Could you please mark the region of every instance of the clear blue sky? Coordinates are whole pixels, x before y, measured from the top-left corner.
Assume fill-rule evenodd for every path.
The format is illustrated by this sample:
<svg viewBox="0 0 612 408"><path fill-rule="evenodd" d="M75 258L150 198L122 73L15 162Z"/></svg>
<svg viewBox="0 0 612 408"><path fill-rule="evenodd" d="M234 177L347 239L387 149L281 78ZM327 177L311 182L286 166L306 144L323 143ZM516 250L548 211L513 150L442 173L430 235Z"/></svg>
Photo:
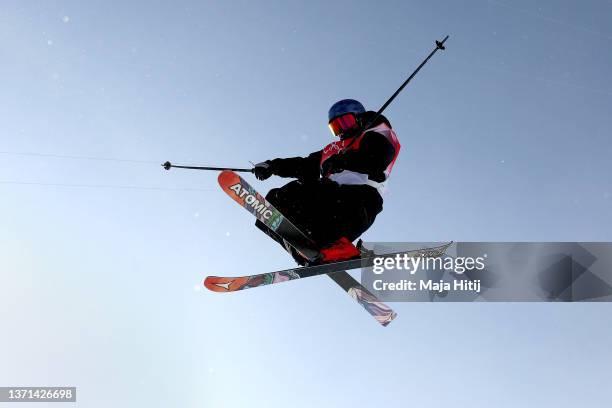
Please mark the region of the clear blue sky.
<svg viewBox="0 0 612 408"><path fill-rule="evenodd" d="M76 385L81 407L342 407L347 406L420 407L603 407L609 405L608 368L612 362L608 304L393 304L400 317L384 330L325 277L227 295L212 294L200 287L205 275L238 275L286 268L291 260L252 226L253 219L218 190L215 173L161 170L160 163L248 165L269 158L309 154L332 140L326 125L326 109L337 99L353 97L376 110L431 49L434 41L449 33L448 50L433 59L386 112L403 143L383 212L365 238L371 241L499 240L612 241L612 76L612 4L608 1L386 1L382 2L24 1L5 0L0 7L0 169L0 385ZM255 184L262 192L283 182L275 179ZM52 155L124 159L131 161L69 159Z"/></svg>

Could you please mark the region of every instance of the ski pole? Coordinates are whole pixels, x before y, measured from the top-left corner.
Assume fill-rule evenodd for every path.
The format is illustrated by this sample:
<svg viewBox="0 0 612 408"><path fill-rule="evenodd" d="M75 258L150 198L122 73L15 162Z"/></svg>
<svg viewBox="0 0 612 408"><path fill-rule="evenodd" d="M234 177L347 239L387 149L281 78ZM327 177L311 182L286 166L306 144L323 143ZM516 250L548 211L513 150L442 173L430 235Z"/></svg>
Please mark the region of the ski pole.
<svg viewBox="0 0 612 408"><path fill-rule="evenodd" d="M438 50L445 50L444 43L450 37L447 34L442 41L435 40L436 47L422 62L415 70L395 92L381 107L377 112L373 119L368 122L364 129L368 129L381 115L382 113L392 102L404 88L420 70Z"/></svg>
<svg viewBox="0 0 612 408"><path fill-rule="evenodd" d="M190 166L174 165L167 161L161 165L164 169L169 170L172 168L193 169L198 170L204 170L221 171L228 170L236 172L247 172L252 173L254 169L237 168L221 167L199 166Z"/></svg>
<svg viewBox="0 0 612 408"><path fill-rule="evenodd" d="M367 129L380 117L382 113L393 101L398 95L420 70L438 50L445 50L444 43L450 37L447 34L442 41L435 40L436 46L414 71L381 107L376 113L373 119L372 119L362 128ZM201 170L209 170L218 171L229 170L237 172L246 172L253 173L253 169L219 167L199 166L187 166L173 165L168 161L161 165L167 170L171 168L177 168ZM348 145L350 146L355 139Z"/></svg>

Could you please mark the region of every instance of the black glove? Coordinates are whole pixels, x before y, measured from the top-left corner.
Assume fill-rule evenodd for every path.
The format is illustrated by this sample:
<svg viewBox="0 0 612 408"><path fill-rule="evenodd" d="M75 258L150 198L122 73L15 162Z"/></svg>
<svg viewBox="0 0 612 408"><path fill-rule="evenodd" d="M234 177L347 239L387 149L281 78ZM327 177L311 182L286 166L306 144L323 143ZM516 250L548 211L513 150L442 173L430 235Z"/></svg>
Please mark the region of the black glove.
<svg viewBox="0 0 612 408"><path fill-rule="evenodd" d="M322 171L323 175L333 174L334 173L338 173L345 170L346 162L346 157L342 154L336 154L325 160L322 166Z"/></svg>
<svg viewBox="0 0 612 408"><path fill-rule="evenodd" d="M269 178L273 173L272 165L271 164L269 160L267 161L256 164L253 170L253 172L255 176L258 180L265 180Z"/></svg>

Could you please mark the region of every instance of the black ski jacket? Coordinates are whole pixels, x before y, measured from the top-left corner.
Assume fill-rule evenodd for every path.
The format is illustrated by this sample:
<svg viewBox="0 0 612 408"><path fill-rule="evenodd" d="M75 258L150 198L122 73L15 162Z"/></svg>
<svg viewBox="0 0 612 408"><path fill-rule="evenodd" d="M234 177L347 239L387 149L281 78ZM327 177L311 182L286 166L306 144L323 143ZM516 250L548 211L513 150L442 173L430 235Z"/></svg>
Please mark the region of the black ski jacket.
<svg viewBox="0 0 612 408"><path fill-rule="evenodd" d="M334 167L338 170L349 170L369 175L370 180L381 182L385 179L384 172L395 156L395 149L385 136L371 130L364 135L358 150L349 150L342 154L334 157ZM270 165L273 172L276 176L295 178L304 182L315 181L321 179L321 170L320 166L322 150L318 150L305 157L279 158L267 161ZM377 121L370 126L374 127L381 123L386 123L390 128L391 126L387 119L381 115ZM362 117L362 122L368 122L375 112L368 111Z"/></svg>

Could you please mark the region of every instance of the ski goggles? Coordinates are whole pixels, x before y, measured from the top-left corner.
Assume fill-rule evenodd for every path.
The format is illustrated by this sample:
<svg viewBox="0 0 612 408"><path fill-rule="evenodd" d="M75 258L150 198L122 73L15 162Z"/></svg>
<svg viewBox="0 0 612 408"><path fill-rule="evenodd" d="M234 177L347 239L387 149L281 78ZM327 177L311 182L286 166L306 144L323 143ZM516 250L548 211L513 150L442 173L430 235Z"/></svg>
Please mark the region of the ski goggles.
<svg viewBox="0 0 612 408"><path fill-rule="evenodd" d="M332 133L336 136L338 136L347 131L358 127L357 120L354 114L350 113L342 115L331 120L328 125Z"/></svg>

